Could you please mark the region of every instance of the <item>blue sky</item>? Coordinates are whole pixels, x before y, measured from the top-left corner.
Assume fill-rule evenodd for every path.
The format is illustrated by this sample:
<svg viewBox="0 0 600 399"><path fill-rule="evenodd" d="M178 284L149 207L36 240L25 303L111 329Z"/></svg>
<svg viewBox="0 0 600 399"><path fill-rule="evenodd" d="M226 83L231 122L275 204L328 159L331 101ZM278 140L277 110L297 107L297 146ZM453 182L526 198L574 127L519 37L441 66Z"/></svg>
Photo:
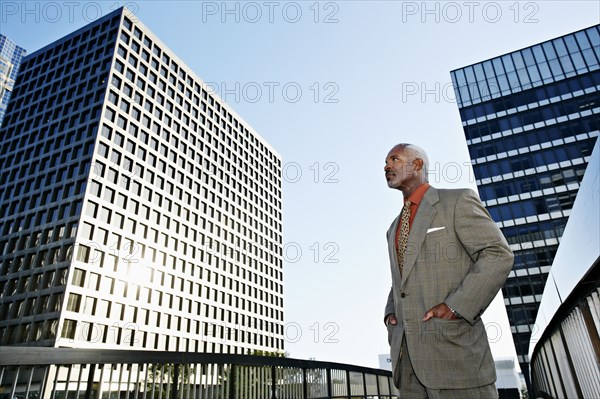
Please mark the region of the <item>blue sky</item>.
<svg viewBox="0 0 600 399"><path fill-rule="evenodd" d="M431 183L438 187L476 187L449 75L449 71L599 23L600 5L597 1L489 1L477 2L347 1L259 1L255 2L187 1L146 1L28 2L3 0L0 4L0 32L32 52L124 4L247 121L282 155L284 168L283 205L284 222L286 351L293 357L343 362L378 367L377 355L388 351L382 311L391 283L384 232L401 208L401 193L388 189L383 174L383 162L388 150L397 142L413 142L427 150L434 169ZM500 302L484 316L497 356L511 356L514 352L505 313Z"/></svg>

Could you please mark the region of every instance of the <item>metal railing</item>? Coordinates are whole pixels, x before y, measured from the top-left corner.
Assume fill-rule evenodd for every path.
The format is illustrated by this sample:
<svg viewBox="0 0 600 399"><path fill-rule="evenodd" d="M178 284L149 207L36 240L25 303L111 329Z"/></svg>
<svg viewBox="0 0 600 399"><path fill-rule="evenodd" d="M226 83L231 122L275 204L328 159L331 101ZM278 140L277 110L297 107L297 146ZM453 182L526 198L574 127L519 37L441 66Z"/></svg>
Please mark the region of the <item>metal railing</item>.
<svg viewBox="0 0 600 399"><path fill-rule="evenodd" d="M314 399L337 398L393 398L397 395L390 371L337 363L264 356L178 352L29 347L0 347L0 399Z"/></svg>
<svg viewBox="0 0 600 399"><path fill-rule="evenodd" d="M534 393L539 397L562 398L600 398L600 257L598 257L588 272L559 307L548 325L543 332L533 351L531 361L531 374Z"/></svg>

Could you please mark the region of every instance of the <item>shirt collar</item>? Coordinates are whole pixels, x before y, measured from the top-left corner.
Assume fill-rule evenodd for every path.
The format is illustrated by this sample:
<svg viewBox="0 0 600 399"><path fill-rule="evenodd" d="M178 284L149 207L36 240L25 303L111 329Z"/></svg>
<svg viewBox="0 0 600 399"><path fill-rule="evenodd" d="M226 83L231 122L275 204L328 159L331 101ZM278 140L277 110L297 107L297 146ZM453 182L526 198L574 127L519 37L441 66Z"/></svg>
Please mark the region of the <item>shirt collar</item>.
<svg viewBox="0 0 600 399"><path fill-rule="evenodd" d="M425 193L430 186L429 183L423 183L423 184L416 188L413 192L408 198L412 205L413 204L419 205Z"/></svg>

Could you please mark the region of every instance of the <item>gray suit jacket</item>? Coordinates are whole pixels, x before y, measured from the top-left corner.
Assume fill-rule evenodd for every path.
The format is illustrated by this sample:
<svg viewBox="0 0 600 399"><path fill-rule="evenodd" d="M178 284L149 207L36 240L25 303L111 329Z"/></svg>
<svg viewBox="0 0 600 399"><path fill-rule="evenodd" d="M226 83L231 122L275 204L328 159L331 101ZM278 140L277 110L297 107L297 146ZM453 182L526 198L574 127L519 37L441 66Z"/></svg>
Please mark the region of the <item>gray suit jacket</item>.
<svg viewBox="0 0 600 399"><path fill-rule="evenodd" d="M398 320L397 325L387 325L395 384L399 388L400 370L400 348L404 335L414 371L422 384L431 389L458 389L475 387L493 383L496 377L494 364L483 323L480 317L504 283L513 265L513 255L506 240L474 192L467 189L437 189L430 186L421 201L408 238L403 275L400 276L396 251L395 236L400 217L395 219L387 233L392 280L392 286L385 309L385 316L393 312ZM443 302L464 317L458 320L431 319L426 322L421 322L427 310Z"/></svg>

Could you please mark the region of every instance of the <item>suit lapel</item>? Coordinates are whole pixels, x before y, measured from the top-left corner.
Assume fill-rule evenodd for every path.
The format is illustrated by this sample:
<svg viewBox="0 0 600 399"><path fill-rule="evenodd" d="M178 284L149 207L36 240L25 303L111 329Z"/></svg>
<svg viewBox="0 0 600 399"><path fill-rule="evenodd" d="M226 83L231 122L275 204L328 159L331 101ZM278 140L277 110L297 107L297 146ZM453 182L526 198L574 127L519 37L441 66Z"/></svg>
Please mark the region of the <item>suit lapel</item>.
<svg viewBox="0 0 600 399"><path fill-rule="evenodd" d="M407 244L407 248L404 263L402 279L402 284L404 284L414 265L420 251L423 242L437 209L433 206L439 201L439 195L438 190L433 187L429 187L419 205L418 210L409 234Z"/></svg>
<svg viewBox="0 0 600 399"><path fill-rule="evenodd" d="M398 259L396 247L396 234L400 220L400 216L399 214L392 224L387 233L388 246L389 254L391 260L392 270L392 277L394 281L400 281L400 277L398 263ZM393 267L394 264L397 267Z"/></svg>

